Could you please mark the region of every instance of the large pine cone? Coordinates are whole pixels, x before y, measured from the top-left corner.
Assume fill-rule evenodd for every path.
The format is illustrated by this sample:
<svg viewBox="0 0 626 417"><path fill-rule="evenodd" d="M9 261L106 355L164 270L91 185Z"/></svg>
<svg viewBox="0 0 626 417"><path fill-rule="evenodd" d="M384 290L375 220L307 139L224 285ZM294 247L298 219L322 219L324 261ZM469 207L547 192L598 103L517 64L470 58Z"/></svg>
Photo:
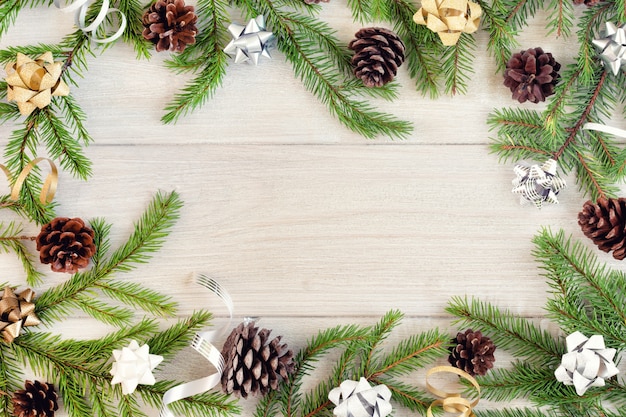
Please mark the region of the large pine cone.
<svg viewBox="0 0 626 417"><path fill-rule="evenodd" d="M13 415L16 417L53 417L56 410L58 410L58 396L54 388L53 384L36 381L25 381L25 389L15 391L12 397L13 409Z"/></svg>
<svg viewBox="0 0 626 417"><path fill-rule="evenodd" d="M615 259L622 260L626 257L626 198L613 199L599 198L595 204L591 201L587 201L578 215L578 222L584 234L594 242L602 251L607 252L613 251L612 255Z"/></svg>
<svg viewBox="0 0 626 417"><path fill-rule="evenodd" d="M405 47L401 39L393 32L388 29L373 27L360 29L355 35L356 38L349 43L348 47L355 52L351 62L354 68L354 72L357 77L362 79L363 83L368 87L379 87L393 80L396 74L398 69L404 61L404 55Z"/></svg>
<svg viewBox="0 0 626 417"><path fill-rule="evenodd" d="M52 271L59 272L75 273L81 268L85 268L88 264L91 257L95 254L96 248L94 242L94 231L85 225L83 221L79 218L75 218L59 217L54 219L49 223L43 226L40 233L36 239L37 249L40 253L40 261L45 264L51 264Z"/></svg>
<svg viewBox="0 0 626 417"><path fill-rule="evenodd" d="M143 24L145 28L142 34L144 38L155 44L158 52L167 50L172 51L182 52L188 44L194 44L197 31L196 23L197 17L194 12L194 6L185 6L184 0L158 0L143 14Z"/></svg>
<svg viewBox="0 0 626 417"><path fill-rule="evenodd" d="M448 358L449 363L473 376L476 375L485 375L488 370L492 368L495 361L494 353L496 348L490 338L483 336L480 331L473 332L471 328L463 332L459 332L456 337L452 341L453 345L450 349L450 354Z"/></svg>
<svg viewBox="0 0 626 417"><path fill-rule="evenodd" d="M233 393L238 397L246 398L250 395L254 396L267 394L272 389L278 389L279 378L286 379L289 373L294 372L293 351L287 349L287 344L280 344L281 336L277 337L268 342L271 331L266 329L259 330L252 322L248 324L242 323L232 331L225 343L221 353L225 361L225 365L221 380L223 390L227 393Z"/></svg>
<svg viewBox="0 0 626 417"><path fill-rule="evenodd" d="M531 48L514 54L506 64L506 69L504 73L504 85L510 88L511 92L513 93L512 97L522 103L529 101L535 103L541 101L545 101L546 97L554 94L554 89L559 80L559 76L558 72L561 66L554 58L551 53L546 53L540 48Z"/></svg>

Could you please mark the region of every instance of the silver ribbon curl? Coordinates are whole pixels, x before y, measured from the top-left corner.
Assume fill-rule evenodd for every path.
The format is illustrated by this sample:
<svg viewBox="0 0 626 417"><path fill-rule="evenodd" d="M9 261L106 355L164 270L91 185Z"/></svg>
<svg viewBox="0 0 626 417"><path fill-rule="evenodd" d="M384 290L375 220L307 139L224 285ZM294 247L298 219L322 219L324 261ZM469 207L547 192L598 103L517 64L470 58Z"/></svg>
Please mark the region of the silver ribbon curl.
<svg viewBox="0 0 626 417"><path fill-rule="evenodd" d="M182 399L208 391L220 383L221 378L224 368L224 359L220 351L211 342L221 335L224 331L230 328L234 309L233 301L227 291L215 280L204 274L197 274L195 281L219 297L227 308L229 313L229 321L219 328L219 329L197 333L192 341L191 346L216 368L216 372L208 376L173 387L164 394L160 417L173 417L175 416L169 407L169 405Z"/></svg>
<svg viewBox="0 0 626 417"><path fill-rule="evenodd" d="M54 5L62 12L67 13L76 12L75 17L75 23L83 32L87 33L91 32L91 38L94 42L104 44L113 42L122 36L127 24L127 19L124 13L120 10L116 8L109 8L110 0L103 0L101 7L95 19L89 24L86 23L86 15L90 4L90 0L75 0L66 5L62 5L62 0L54 0ZM119 27L116 32L109 36L104 38L99 38L96 33L101 24L105 21L107 15L116 13L120 16Z"/></svg>
<svg viewBox="0 0 626 417"><path fill-rule="evenodd" d="M269 52L269 48L273 46L274 36L271 31L266 31L264 15L260 15L251 20L244 26L236 23L232 23L228 26L228 30L233 38L224 48L224 52L234 57L235 63L252 62L257 65L261 56L271 59Z"/></svg>
<svg viewBox="0 0 626 417"><path fill-rule="evenodd" d="M599 52L600 56L599 56L603 63L609 67L614 75L618 74L622 65L626 63L626 23L617 26L611 22L605 22L604 36L605 37L591 41Z"/></svg>
<svg viewBox="0 0 626 417"><path fill-rule="evenodd" d="M519 164L514 167L514 172L517 176L512 182L513 187L512 192L516 194L520 194L520 203L524 205L532 202L537 208L541 208L544 203L558 204L557 196L558 192L566 186L566 181L556 175L557 163L555 159L549 159L540 166L536 164L530 165Z"/></svg>

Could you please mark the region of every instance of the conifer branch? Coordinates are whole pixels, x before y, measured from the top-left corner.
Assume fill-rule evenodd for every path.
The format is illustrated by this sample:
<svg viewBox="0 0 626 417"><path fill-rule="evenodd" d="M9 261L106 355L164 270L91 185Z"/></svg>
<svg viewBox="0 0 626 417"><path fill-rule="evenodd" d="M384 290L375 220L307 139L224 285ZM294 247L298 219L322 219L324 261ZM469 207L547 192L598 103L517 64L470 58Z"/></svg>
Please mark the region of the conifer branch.
<svg viewBox="0 0 626 417"><path fill-rule="evenodd" d="M503 71L511 55L512 49L516 47L518 43L515 38L517 32L508 25L503 16L496 11L486 0L477 0L483 11L483 27L489 32L488 49L495 58L498 71Z"/></svg>
<svg viewBox="0 0 626 417"><path fill-rule="evenodd" d="M33 241L36 236L28 236L22 235L23 231L22 226L14 222L10 222L7 224L0 222L0 251L9 252L11 251L15 253L23 266L27 276L27 283L32 286L40 283L43 274L36 269L33 257L31 255L24 242L27 241Z"/></svg>

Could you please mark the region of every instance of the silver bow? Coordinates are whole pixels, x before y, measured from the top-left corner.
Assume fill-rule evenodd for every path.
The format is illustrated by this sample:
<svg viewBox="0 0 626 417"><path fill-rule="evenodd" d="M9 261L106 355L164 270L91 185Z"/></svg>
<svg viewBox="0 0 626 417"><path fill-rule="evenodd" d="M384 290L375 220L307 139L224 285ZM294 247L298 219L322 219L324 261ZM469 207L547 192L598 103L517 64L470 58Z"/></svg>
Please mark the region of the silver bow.
<svg viewBox="0 0 626 417"><path fill-rule="evenodd" d="M605 386L604 379L614 376L619 372L618 368L614 364L613 359L616 353L616 349L606 349L602 335L594 335L588 338L581 333L577 331L568 336L566 339L568 353L564 354L562 358L561 364L555 371L555 378L566 385L574 385L578 395L582 397L588 388L596 386Z"/></svg>
<svg viewBox="0 0 626 417"><path fill-rule="evenodd" d="M593 44L600 53L600 58L611 70L614 75L618 74L622 65L626 62L626 23L620 25L619 27L609 21L605 23L604 37L600 39L596 39L592 41Z"/></svg>
<svg viewBox="0 0 626 417"><path fill-rule="evenodd" d="M391 393L389 389L383 384L372 387L366 379L362 377L359 381L346 380L340 384L340 386L333 389L329 392L329 398L332 403L336 405L333 414L339 417L384 417L391 413L392 407L390 403Z"/></svg>
<svg viewBox="0 0 626 417"><path fill-rule="evenodd" d="M240 63L250 61L257 65L261 55L271 59L269 52L269 48L273 46L274 34L270 31L266 31L264 15L259 15L255 19L251 19L246 26L234 23L229 24L228 30L233 38L224 48L224 52L234 57L235 63Z"/></svg>
<svg viewBox="0 0 626 417"><path fill-rule="evenodd" d="M566 186L566 181L556 175L557 163L554 159L549 159L541 166L534 164L530 166L521 164L515 165L514 170L516 177L512 182L513 186L512 192L520 195L520 204L534 203L537 208L541 208L544 202L554 204L559 204L556 196L560 190Z"/></svg>

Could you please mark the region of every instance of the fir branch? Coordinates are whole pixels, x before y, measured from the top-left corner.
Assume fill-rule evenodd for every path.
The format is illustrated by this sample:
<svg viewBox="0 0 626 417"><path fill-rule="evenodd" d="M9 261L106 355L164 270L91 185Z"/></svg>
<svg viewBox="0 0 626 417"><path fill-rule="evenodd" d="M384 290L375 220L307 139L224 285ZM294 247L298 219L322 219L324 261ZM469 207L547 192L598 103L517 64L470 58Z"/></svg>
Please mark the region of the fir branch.
<svg viewBox="0 0 626 417"><path fill-rule="evenodd" d="M572 2L565 0L551 0L546 10L549 10L548 25L547 24L548 34L554 34L558 37L562 36L566 37L570 36L574 23L574 12Z"/></svg>
<svg viewBox="0 0 626 417"><path fill-rule="evenodd" d="M318 41L310 38L310 31L299 23L304 18L296 13L279 9L273 0L236 0L236 4L244 9L248 16L264 15L277 40L278 47L292 65L296 76L301 79L306 89L312 92L328 109L339 121L351 130L367 138L373 138L379 135L383 135L393 138L405 138L412 130L410 123L396 119L390 115L376 111L373 107L365 102L356 101L339 88L342 83L342 75L337 69L336 64L332 58L320 52L320 45ZM327 34L332 30L321 22L317 25Z"/></svg>
<svg viewBox="0 0 626 417"><path fill-rule="evenodd" d="M615 197L619 191L618 187L614 185L611 178L605 174L601 164L589 153L585 150L577 151L577 147L571 147L576 151L575 155L575 162L578 166L577 175L577 181L579 186L579 190L583 191L587 195L594 201L601 198Z"/></svg>
<svg viewBox="0 0 626 417"><path fill-rule="evenodd" d="M515 38L517 32L508 25L503 17L485 0L477 0L483 11L483 27L489 32L488 49L495 58L497 66L497 71L503 71L512 53L513 48L517 47L518 43Z"/></svg>
<svg viewBox="0 0 626 417"><path fill-rule="evenodd" d="M31 287L41 283L43 274L35 269L35 261L23 242L27 241L31 241L35 240L35 236L28 236L22 235L23 231L22 226L14 222L10 222L7 224L0 222L0 250L6 252L13 251L21 262L27 275L27 282Z"/></svg>
<svg viewBox="0 0 626 417"><path fill-rule="evenodd" d="M56 98L53 102L57 108L62 114L67 124L73 133L76 134L78 140L84 144L82 145L88 145L93 142L93 140L87 130L85 124L87 117L86 115L72 96L70 95Z"/></svg>
<svg viewBox="0 0 626 417"><path fill-rule="evenodd" d="M467 93L467 84L473 71L473 59L475 55L476 44L473 35L461 34L461 36L456 44L445 49L441 69L445 77L444 82L446 94L454 95L458 93L463 94Z"/></svg>
<svg viewBox="0 0 626 417"><path fill-rule="evenodd" d="M371 370L371 367L377 365L379 353L377 350L378 347L399 324L404 315L399 310L391 310L385 314L379 322L372 328L367 349L367 353L363 361L363 374L367 377L376 373Z"/></svg>
<svg viewBox="0 0 626 417"><path fill-rule="evenodd" d="M111 225L106 223L104 219L98 218L90 220L89 224L94 232L94 244L96 248L96 252L90 260L96 269L100 269L100 265L105 256L109 252L111 243L109 238L110 234Z"/></svg>
<svg viewBox="0 0 626 417"><path fill-rule="evenodd" d="M434 399L415 387L387 376L381 376L370 380L371 383L376 384L384 384L388 387L392 394L392 398L410 410L419 414L420 415L425 415L428 408Z"/></svg>
<svg viewBox="0 0 626 417"><path fill-rule="evenodd" d="M137 307L156 316L163 317L171 316L175 313L177 304L171 301L171 297L162 294L156 291L145 288L138 284L130 282L109 281L99 282L95 286L112 299L118 300L129 306Z"/></svg>
<svg viewBox="0 0 626 417"><path fill-rule="evenodd" d="M142 2L139 0L119 0L117 7L127 18L127 25L122 37L125 42L132 44L137 55L137 59L148 58L151 56L149 47L151 44L143 38L142 33L143 29L142 20L144 9Z"/></svg>
<svg viewBox="0 0 626 417"><path fill-rule="evenodd" d="M512 28L516 32L526 26L528 19L536 14L537 9L541 7L543 1L539 0L502 0L502 5L500 6L508 12L504 18L505 24Z"/></svg>
<svg viewBox="0 0 626 417"><path fill-rule="evenodd" d="M7 394L0 393L0 415L4 417L12 417L12 415L9 411L9 405L11 402L11 398L7 393L11 393L20 388L18 381L23 381L22 369L21 365L15 359L7 350L0 348L0 391Z"/></svg>
<svg viewBox="0 0 626 417"><path fill-rule="evenodd" d="M175 324L169 328L157 334L146 342L151 348L151 352L166 357L170 357L182 349L188 346L195 332L208 325L212 317L211 313L204 311L196 311L188 318Z"/></svg>
<svg viewBox="0 0 626 417"><path fill-rule="evenodd" d="M14 22L23 6L23 2L19 0L5 0L2 2L0 2L0 38Z"/></svg>
<svg viewBox="0 0 626 417"><path fill-rule="evenodd" d="M480 329L486 334L500 347L510 351L516 357L524 357L533 362L545 365L558 363L564 351L564 347L560 344L547 332L541 330L528 320L516 317L509 310L502 310L488 303L475 299L468 300L467 298L453 297L446 308L447 312L459 318L455 322L461 322L471 327Z"/></svg>
<svg viewBox="0 0 626 417"><path fill-rule="evenodd" d="M122 327L129 324L134 315L133 310L118 306L112 306L96 298L96 294L91 294L87 291L76 295L72 300L68 301L72 304L74 308L79 308L93 318L107 324L110 324L118 327Z"/></svg>
<svg viewBox="0 0 626 417"><path fill-rule="evenodd" d="M548 410L533 408L507 408L502 410L492 409L474 410L477 417L559 417L559 414L552 410Z"/></svg>
<svg viewBox="0 0 626 417"><path fill-rule="evenodd" d="M20 116L19 110L16 105L11 104L7 103L0 103L0 122L5 123L12 120L17 120ZM2 83L0 83L0 89L3 89L3 88ZM5 84L4 89L6 91L6 86Z"/></svg>

